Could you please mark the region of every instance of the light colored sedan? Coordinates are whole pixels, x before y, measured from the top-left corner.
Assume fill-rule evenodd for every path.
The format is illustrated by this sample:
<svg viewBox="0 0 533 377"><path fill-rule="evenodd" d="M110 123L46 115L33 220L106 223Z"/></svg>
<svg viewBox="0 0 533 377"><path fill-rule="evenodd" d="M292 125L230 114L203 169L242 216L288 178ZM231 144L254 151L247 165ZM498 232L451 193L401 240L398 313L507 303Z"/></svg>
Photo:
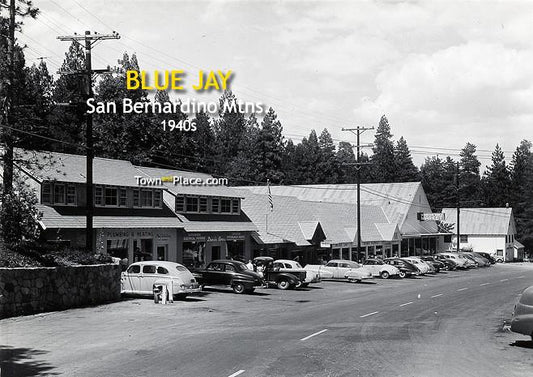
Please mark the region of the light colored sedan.
<svg viewBox="0 0 533 377"><path fill-rule="evenodd" d="M377 259L369 259L364 262L363 267L371 271L372 275L375 277L380 277L386 279L392 276L399 276L400 270L394 266L385 263L381 260Z"/></svg>
<svg viewBox="0 0 533 377"><path fill-rule="evenodd" d="M192 274L187 268L180 264L174 262L164 261L143 261L131 264L126 271L121 273L121 293L125 294L142 295L152 295L154 286L166 286L172 289L173 296L182 299L188 295L200 292L201 288Z"/></svg>
<svg viewBox="0 0 533 377"><path fill-rule="evenodd" d="M424 262L418 258L414 257L403 257L405 258L400 258L412 264L417 268L419 269L421 275L426 274L430 272L430 269L428 265Z"/></svg>
<svg viewBox="0 0 533 377"><path fill-rule="evenodd" d="M511 331L529 336L533 339L533 286L531 286L526 289L522 293L518 302L515 306L513 313L511 324Z"/></svg>
<svg viewBox="0 0 533 377"><path fill-rule="evenodd" d="M320 274L318 271L305 270L297 261L291 260L280 259L273 262L273 268L279 268L280 271L289 273L293 272L297 272L306 271L306 276L305 281L300 285L305 287L312 283L317 283L321 281Z"/></svg>

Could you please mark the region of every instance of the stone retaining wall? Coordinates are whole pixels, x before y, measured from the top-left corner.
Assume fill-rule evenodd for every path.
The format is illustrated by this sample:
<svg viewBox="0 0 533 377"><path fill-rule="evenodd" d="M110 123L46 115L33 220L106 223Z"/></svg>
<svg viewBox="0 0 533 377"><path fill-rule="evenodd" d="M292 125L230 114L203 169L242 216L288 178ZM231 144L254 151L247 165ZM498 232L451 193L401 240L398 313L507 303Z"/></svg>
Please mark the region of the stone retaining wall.
<svg viewBox="0 0 533 377"><path fill-rule="evenodd" d="M120 300L120 278L121 270L120 265L99 265L48 268L44 267L28 268L0 268L0 318L50 311L59 310Z"/></svg>

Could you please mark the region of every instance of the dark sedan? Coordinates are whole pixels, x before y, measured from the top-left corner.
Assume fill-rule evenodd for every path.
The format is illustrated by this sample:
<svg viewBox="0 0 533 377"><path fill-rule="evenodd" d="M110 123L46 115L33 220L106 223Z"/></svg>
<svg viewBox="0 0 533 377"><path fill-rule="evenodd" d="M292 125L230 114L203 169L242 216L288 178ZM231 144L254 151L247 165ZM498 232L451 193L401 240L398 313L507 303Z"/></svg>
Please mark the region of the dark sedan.
<svg viewBox="0 0 533 377"><path fill-rule="evenodd" d="M388 258L384 260L384 263L391 265L399 269L399 277L402 278L420 274L420 272L418 268L412 264L404 260L397 258Z"/></svg>
<svg viewBox="0 0 533 377"><path fill-rule="evenodd" d="M421 259L427 262L432 264L435 269L435 270L437 273L441 271L441 270L445 270L447 269L447 265L441 261L440 261L432 256L422 256Z"/></svg>
<svg viewBox="0 0 533 377"><path fill-rule="evenodd" d="M259 274L247 268L245 264L239 261L231 260L214 260L205 269L192 271L201 286L220 286L231 287L235 293L252 293L256 286L263 286L264 282Z"/></svg>

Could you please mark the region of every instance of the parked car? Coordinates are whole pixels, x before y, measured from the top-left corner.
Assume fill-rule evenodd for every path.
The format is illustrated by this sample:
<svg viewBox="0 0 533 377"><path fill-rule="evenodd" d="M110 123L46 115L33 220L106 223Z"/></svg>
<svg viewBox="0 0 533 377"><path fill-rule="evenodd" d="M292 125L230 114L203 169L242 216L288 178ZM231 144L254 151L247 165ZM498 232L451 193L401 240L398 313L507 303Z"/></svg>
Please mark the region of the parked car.
<svg viewBox="0 0 533 377"><path fill-rule="evenodd" d="M486 259L492 264L494 264L496 263L496 259L490 254L486 252L475 252L475 254L477 254Z"/></svg>
<svg viewBox="0 0 533 377"><path fill-rule="evenodd" d="M433 256L435 257L434 258L447 266L447 270L449 271L456 270L458 266L458 265L454 260L446 258L446 257L442 255L437 254Z"/></svg>
<svg viewBox="0 0 533 377"><path fill-rule="evenodd" d="M441 271L442 270L447 270L448 268L448 266L444 263L432 256L422 256L421 259L430 264L433 266L437 273Z"/></svg>
<svg viewBox="0 0 533 377"><path fill-rule="evenodd" d="M267 286L275 286L278 288L283 290L297 288L301 286L305 281L307 273L305 270L293 270L290 272L284 272L274 266L274 261L272 257L262 256L254 258L253 263L255 270L261 275Z"/></svg>
<svg viewBox="0 0 533 377"><path fill-rule="evenodd" d="M125 294L140 295L153 295L154 286L160 286L164 285L168 287L172 286L172 291L174 298L183 299L188 295L197 293L201 291L201 287L193 275L187 268L180 264L167 261L144 261L131 264L121 275L121 293Z"/></svg>
<svg viewBox="0 0 533 377"><path fill-rule="evenodd" d="M302 287L306 287L311 283L316 283L321 282L320 274L317 270L316 272L310 271L306 271L297 261L280 259L281 260L275 260L273 263L274 268L279 268L279 271L292 273L295 272L306 272L305 280L301 284Z"/></svg>
<svg viewBox="0 0 533 377"><path fill-rule="evenodd" d="M399 277L401 278L408 277L421 274L420 273L420 271L412 264L406 261L399 258L388 258L384 260L384 263L391 265L395 267L399 270Z"/></svg>
<svg viewBox="0 0 533 377"><path fill-rule="evenodd" d="M480 256L473 252L469 252L463 251L465 252L461 252L461 254L468 258L472 260L476 263L478 267L486 267L490 266L490 262L486 259Z"/></svg>
<svg viewBox="0 0 533 377"><path fill-rule="evenodd" d="M418 260L423 264L427 265L427 266L429 269L428 274L436 274L437 272L437 271L433 264L429 262L424 260L419 256L412 256L409 258L413 258Z"/></svg>
<svg viewBox="0 0 533 377"><path fill-rule="evenodd" d="M530 286L523 291L521 295L517 304L515 305L512 317L511 324L511 331L529 336L533 339L533 286Z"/></svg>
<svg viewBox="0 0 533 377"><path fill-rule="evenodd" d="M304 270L305 270L312 273L313 274L318 274L321 280L328 279L332 279L333 277L333 273L325 268L325 265L322 264L318 265L308 264L304 266Z"/></svg>
<svg viewBox="0 0 533 377"><path fill-rule="evenodd" d="M466 258L462 257L459 256L459 254L450 252L444 252L442 253L436 254L447 259L451 259L453 261L457 264L457 268L462 269L466 269L470 267L470 263L469 262L468 263Z"/></svg>
<svg viewBox="0 0 533 377"><path fill-rule="evenodd" d="M386 279L392 276L399 276L399 269L392 265L386 264L381 260L377 259L368 259L362 264L366 269L370 270L374 277L380 277Z"/></svg>
<svg viewBox="0 0 533 377"><path fill-rule="evenodd" d="M414 257L404 257L400 259L408 262L412 264L420 271L420 275L422 275L426 274L430 272L430 266L418 258Z"/></svg>
<svg viewBox="0 0 533 377"><path fill-rule="evenodd" d="M315 265L306 265L305 269L309 268L314 269L321 266L321 271L326 271L330 273L332 279L347 279L350 281L360 281L364 279L372 278L372 273L367 269L363 267L356 262L348 260L330 260L327 264L323 266ZM349 277L345 275L351 270Z"/></svg>
<svg viewBox="0 0 533 377"><path fill-rule="evenodd" d="M218 286L231 287L235 293L239 294L244 293L252 293L257 286L263 286L264 282L261 276L256 272L249 270L244 263L239 261L221 259L223 260L215 260L208 264L205 269L194 270L194 274L198 282L202 286Z"/></svg>

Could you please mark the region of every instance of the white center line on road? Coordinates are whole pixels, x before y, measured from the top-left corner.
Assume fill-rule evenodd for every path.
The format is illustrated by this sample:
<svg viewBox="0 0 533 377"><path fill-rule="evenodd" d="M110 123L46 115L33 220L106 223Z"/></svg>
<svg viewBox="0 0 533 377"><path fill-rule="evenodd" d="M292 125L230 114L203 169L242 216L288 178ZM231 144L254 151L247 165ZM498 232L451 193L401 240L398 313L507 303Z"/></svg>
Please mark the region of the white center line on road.
<svg viewBox="0 0 533 377"><path fill-rule="evenodd" d="M360 318L363 318L374 315L380 312L378 311L377 311L363 315L360 316Z"/></svg>
<svg viewBox="0 0 533 377"><path fill-rule="evenodd" d="M235 377L245 372L245 370L240 370L234 373L227 377Z"/></svg>
<svg viewBox="0 0 533 377"><path fill-rule="evenodd" d="M508 279L501 279L500 282L508 281Z"/></svg>
<svg viewBox="0 0 533 377"><path fill-rule="evenodd" d="M469 289L467 288L462 288L460 289L456 290L458 291L463 291Z"/></svg>
<svg viewBox="0 0 533 377"><path fill-rule="evenodd" d="M414 302L409 302L399 305L401 307L412 304Z"/></svg>
<svg viewBox="0 0 533 377"><path fill-rule="evenodd" d="M479 285L481 286L489 285L492 283L483 283L481 284Z"/></svg>
<svg viewBox="0 0 533 377"><path fill-rule="evenodd" d="M431 296L431 298L435 298L444 295L442 294L439 294Z"/></svg>
<svg viewBox="0 0 533 377"><path fill-rule="evenodd" d="M517 279L526 277L524 276L521 276L517 277Z"/></svg>
<svg viewBox="0 0 533 377"><path fill-rule="evenodd" d="M323 333L327 331L327 329L322 329L324 330L319 331L308 336L301 339L299 340L303 341L307 340L313 337Z"/></svg>

